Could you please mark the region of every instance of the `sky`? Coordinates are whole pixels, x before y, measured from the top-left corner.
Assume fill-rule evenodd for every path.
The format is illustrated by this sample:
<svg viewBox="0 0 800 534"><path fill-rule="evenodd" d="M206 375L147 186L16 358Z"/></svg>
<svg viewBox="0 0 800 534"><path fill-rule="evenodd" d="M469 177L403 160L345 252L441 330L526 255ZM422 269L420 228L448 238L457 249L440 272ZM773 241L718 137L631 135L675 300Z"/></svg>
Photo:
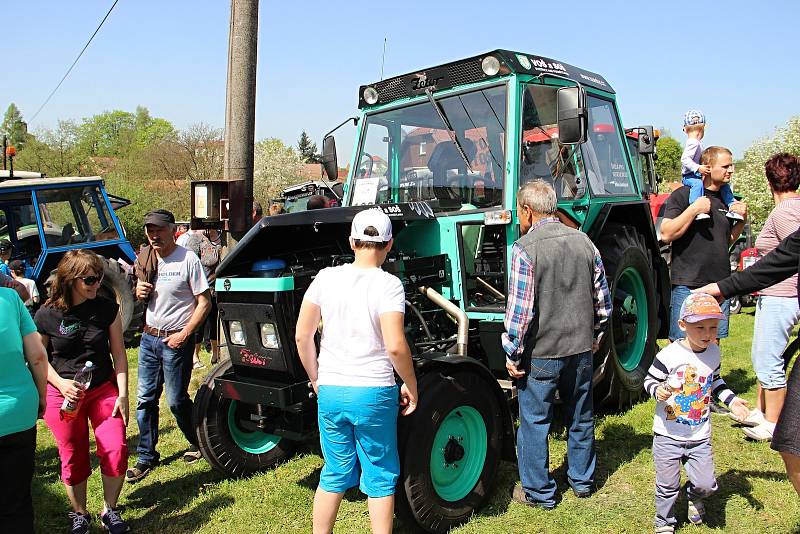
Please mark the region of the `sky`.
<svg viewBox="0 0 800 534"><path fill-rule="evenodd" d="M260 0L256 119L256 138L276 137L294 146L304 129L320 147L322 135L350 116L357 114L358 86L380 80L383 45L386 38L385 77L389 77L502 48L553 58L603 75L616 90L622 119L626 126L649 124L664 128L683 143L682 116L689 109L703 109L708 120L704 145L726 145L739 157L754 140L771 135L791 117L799 114L800 71L797 67L800 3L788 1L664 2L470 1L327 1L279 2ZM28 128L33 131L55 127L58 119L79 119L112 109L134 111L137 105L147 106L153 116L165 118L181 129L199 121L221 128L224 123L230 1L223 0L121 0L65 82ZM14 101L28 121L58 83L114 0L23 1L0 0L4 49L0 83L0 112ZM336 134L341 166L351 156L353 127Z"/></svg>

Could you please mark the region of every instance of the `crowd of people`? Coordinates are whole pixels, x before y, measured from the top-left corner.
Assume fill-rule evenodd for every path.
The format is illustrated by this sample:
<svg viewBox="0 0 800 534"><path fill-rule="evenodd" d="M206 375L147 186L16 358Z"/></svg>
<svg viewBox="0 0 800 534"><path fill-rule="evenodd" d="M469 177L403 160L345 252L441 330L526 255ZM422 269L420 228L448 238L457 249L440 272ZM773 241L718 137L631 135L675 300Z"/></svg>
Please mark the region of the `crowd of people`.
<svg viewBox="0 0 800 534"><path fill-rule="evenodd" d="M58 264L48 297L42 300L19 264L9 263L8 245L0 241L0 334L6 341L0 352L0 466L7 482L0 487L0 525L8 532L33 532L31 490L36 444L36 419L42 417L57 443L71 534L88 533L93 519L87 507L87 480L90 475L89 425L93 428L102 481L101 526L113 534L130 531L117 506L123 483L140 481L158 467L159 399L166 385L167 404L187 442L185 462L200 460L188 388L193 368L200 368L199 349L206 328L214 364L219 358L213 285L220 252L219 235L190 229L176 238L174 214L158 208L146 214L143 223L148 242L135 261L136 297L146 303L146 319L139 347L135 411L139 431L136 462L131 468L125 434L129 416L128 369L118 304L97 294L104 273L102 259L87 249L68 251ZM755 244L763 258L746 271L730 275L728 249L738 238L748 217L747 204L734 199L729 189L734 166L731 150L716 145L702 150L705 116L694 110L685 115L684 185L669 195L661 228L662 241L671 245L671 307L669 344L656 355L644 383L644 391L655 400L652 452L655 469L655 533L673 533L678 521L674 510L684 466L689 523L703 524L709 496L718 490L711 441L711 412L728 413L751 439L767 441L781 454L793 486L800 495L800 375L796 364L787 381L783 352L800 317L800 158L780 153L766 161L766 176L775 204ZM324 462L313 504L313 533L331 533L344 492L357 485L367 496L372 532L391 532L400 465L397 438L397 417L412 414L420 400L411 355L404 331L405 293L399 278L380 269L393 245L392 222L380 209L368 209L354 216L349 239L355 262L321 270L304 295L296 327L296 348L317 397L320 441ZM549 469L548 439L556 398L562 403L567 432L567 480L575 497L590 498L595 490L594 408L592 401L593 354L603 346L613 306L601 254L585 234L560 222L555 191L548 183L536 179L519 188L517 198L520 238L512 245L502 346L509 376L515 381L519 395L518 462L520 482L510 495L515 502L552 511L559 502L558 487ZM728 335L728 297L759 290L751 355L759 385L753 409L723 381L724 357L718 343ZM76 374L90 366L91 381L77 383ZM317 351L316 336L321 322L324 326Z"/></svg>

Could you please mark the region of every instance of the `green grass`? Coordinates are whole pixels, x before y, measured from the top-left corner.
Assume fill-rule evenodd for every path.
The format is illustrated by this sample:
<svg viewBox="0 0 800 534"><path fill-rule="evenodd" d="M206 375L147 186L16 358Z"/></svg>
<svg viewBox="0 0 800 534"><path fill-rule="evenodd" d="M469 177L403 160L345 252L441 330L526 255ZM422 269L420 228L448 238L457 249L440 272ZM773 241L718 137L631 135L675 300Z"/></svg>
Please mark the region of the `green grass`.
<svg viewBox="0 0 800 534"><path fill-rule="evenodd" d="M289 533L310 531L311 505L322 462L317 446L311 443L289 461L271 471L241 480L224 480L204 462L186 466L179 457L187 445L163 400L159 449L164 463L142 482L124 487L121 502L124 516L137 532L178 533ZM565 476L566 444L563 433L551 438L551 463L564 499L554 511L533 510L510 501L510 490L518 480L516 464L502 463L490 501L457 533L635 533L652 531L654 476L651 454L651 429L654 406L653 400L639 404L623 414L601 416L597 418L598 490L590 499L576 499L568 489ZM787 480L781 459L767 444L751 442L725 417L713 416L716 471L721 490L707 503L707 526L695 527L685 523L686 500L682 497L677 504L681 532L800 533L800 501ZM66 531L67 498L59 478L59 463L56 446L49 430L40 421L37 456L37 469L33 489L38 533ZM750 309L732 319L732 337L723 342L723 374L731 387L753 404L756 385L750 362L750 344L753 320ZM365 497L354 490L347 494L340 511L336 532L367 532L369 524ZM94 471L89 481L89 509L96 514L103 505L98 464L93 459ZM136 353L133 348L127 353L132 366L130 399L135 399ZM130 451L135 451L137 428L133 420L128 429ZM194 392L204 373L197 371L191 387ZM407 525L397 522L397 532L409 532Z"/></svg>

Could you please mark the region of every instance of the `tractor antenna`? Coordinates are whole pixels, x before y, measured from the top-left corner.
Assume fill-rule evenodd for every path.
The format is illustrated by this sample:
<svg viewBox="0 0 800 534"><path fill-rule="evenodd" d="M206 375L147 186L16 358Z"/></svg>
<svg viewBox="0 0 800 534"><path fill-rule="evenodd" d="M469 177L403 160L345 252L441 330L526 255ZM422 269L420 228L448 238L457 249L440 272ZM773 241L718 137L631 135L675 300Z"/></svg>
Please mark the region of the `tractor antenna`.
<svg viewBox="0 0 800 534"><path fill-rule="evenodd" d="M387 39L385 36L384 40L383 49L382 61L381 70L380 80L383 80L384 76L384 69L385 61L386 49Z"/></svg>

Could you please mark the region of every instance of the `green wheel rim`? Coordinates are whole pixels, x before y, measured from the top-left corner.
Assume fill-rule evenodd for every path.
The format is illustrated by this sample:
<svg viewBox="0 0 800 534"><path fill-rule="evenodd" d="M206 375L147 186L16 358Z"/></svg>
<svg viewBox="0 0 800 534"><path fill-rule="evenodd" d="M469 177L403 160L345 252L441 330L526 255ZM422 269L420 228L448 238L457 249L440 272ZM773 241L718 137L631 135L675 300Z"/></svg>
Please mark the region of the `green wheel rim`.
<svg viewBox="0 0 800 534"><path fill-rule="evenodd" d="M430 470L432 482L436 493L446 501L453 502L461 499L470 493L477 483L484 467L488 442L486 427L482 416L475 408L468 406L461 406L452 410L442 422L434 438L430 461Z"/></svg>
<svg viewBox="0 0 800 534"><path fill-rule="evenodd" d="M617 358L620 366L627 371L632 371L638 367L643 357L648 335L649 316L647 295L644 282L639 272L634 267L628 267L620 275L617 281L614 298L614 306L617 310L614 319L620 322L620 328L613 329L616 335L614 340Z"/></svg>
<svg viewBox="0 0 800 534"><path fill-rule="evenodd" d="M228 411L228 427L230 435L235 444L245 451L251 454L262 454L270 451L278 444L281 439L279 436L263 432L253 431L253 432L241 429L237 423L236 412L237 401L231 401Z"/></svg>

